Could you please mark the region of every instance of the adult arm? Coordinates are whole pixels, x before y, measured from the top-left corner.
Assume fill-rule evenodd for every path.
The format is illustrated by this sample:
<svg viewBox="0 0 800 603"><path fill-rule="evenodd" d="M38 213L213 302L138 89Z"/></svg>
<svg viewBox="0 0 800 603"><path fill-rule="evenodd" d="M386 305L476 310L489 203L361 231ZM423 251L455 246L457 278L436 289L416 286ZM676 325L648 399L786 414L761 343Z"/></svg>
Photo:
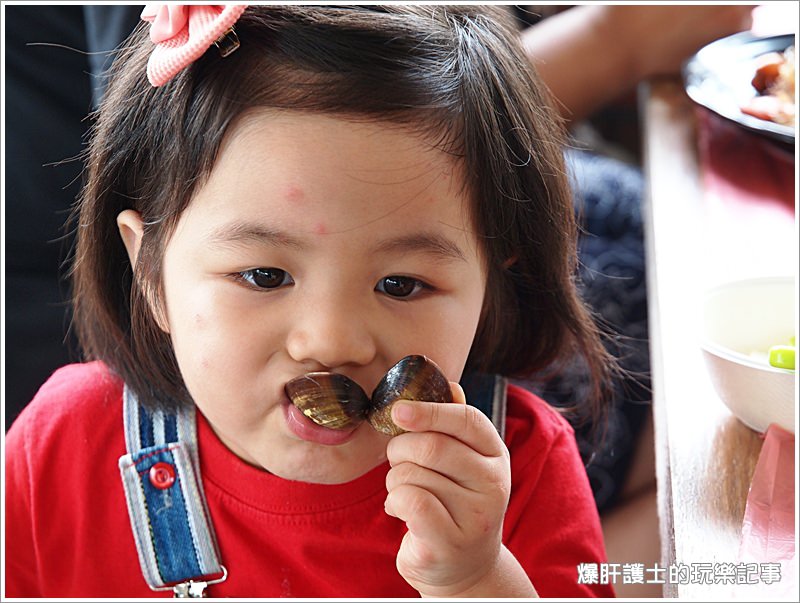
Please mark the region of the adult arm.
<svg viewBox="0 0 800 603"><path fill-rule="evenodd" d="M634 88L638 82L655 75L678 72L682 62L704 45L714 40L750 28L752 5L709 5L584 5L567 10L544 20L522 32L522 41L527 53L554 95L563 116L569 120L579 120Z"/></svg>

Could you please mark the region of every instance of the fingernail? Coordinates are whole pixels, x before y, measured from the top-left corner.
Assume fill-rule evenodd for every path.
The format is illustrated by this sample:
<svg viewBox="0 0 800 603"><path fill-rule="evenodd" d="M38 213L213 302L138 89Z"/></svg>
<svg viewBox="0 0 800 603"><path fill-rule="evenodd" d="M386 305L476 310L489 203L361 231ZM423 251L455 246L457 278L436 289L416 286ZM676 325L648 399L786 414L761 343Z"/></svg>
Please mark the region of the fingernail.
<svg viewBox="0 0 800 603"><path fill-rule="evenodd" d="M392 416L394 420L406 423L410 422L413 418L414 414L414 409L411 404L406 403L396 402L392 408Z"/></svg>
<svg viewBox="0 0 800 603"><path fill-rule="evenodd" d="M466 398L465 393L463 389L459 383L455 382L451 382L451 391L453 395L453 399L455 403L462 404L466 404Z"/></svg>

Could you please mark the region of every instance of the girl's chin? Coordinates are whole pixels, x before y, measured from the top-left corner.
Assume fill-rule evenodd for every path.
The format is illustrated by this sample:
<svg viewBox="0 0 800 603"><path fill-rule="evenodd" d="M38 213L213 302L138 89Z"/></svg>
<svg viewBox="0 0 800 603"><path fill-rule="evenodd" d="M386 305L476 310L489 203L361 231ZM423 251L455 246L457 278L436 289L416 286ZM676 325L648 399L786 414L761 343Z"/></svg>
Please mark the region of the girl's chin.
<svg viewBox="0 0 800 603"><path fill-rule="evenodd" d="M304 450L289 452L289 458L284 457L277 462L275 466L263 468L276 476L287 480L318 484L334 485L347 483L362 477L386 461L385 447L373 455L364 450L348 450L349 454L343 454L346 449L315 446L311 449L304 446Z"/></svg>
<svg viewBox="0 0 800 603"><path fill-rule="evenodd" d="M319 426L303 415L301 411L287 400L281 405L283 413L272 415L285 423L275 432L274 422L261 437L249 436L249 445L239 446L220 436L221 441L237 456L245 462L257 468L287 480L323 484L337 484L349 482L360 477L386 461L386 447L389 437L378 433L366 421L350 430L334 430Z"/></svg>
<svg viewBox="0 0 800 603"><path fill-rule="evenodd" d="M278 477L291 481L323 485L336 485L343 484L354 481L369 471L369 470L357 474L348 472L340 473L333 471L321 475L317 474L297 473L289 471L284 475L274 474Z"/></svg>

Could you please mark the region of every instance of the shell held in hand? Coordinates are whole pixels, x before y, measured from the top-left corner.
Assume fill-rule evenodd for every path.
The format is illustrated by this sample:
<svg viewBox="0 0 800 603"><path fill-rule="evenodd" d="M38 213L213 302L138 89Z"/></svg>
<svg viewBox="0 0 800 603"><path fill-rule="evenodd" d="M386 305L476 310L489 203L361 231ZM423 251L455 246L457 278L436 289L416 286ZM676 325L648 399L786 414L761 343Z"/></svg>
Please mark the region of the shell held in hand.
<svg viewBox="0 0 800 603"><path fill-rule="evenodd" d="M372 396L372 406L367 416L369 423L379 432L394 436L405 432L391 420L391 409L396 400L404 400L449 403L453 400L448 380L433 361L422 355L411 355L402 359L390 369L375 389Z"/></svg>
<svg viewBox="0 0 800 603"><path fill-rule="evenodd" d="M301 410L303 414L317 424L332 429L346 429L354 427L365 419L370 406L370 399L359 385L347 377L338 373L312 372L293 379L286 384L285 391L291 402Z"/></svg>

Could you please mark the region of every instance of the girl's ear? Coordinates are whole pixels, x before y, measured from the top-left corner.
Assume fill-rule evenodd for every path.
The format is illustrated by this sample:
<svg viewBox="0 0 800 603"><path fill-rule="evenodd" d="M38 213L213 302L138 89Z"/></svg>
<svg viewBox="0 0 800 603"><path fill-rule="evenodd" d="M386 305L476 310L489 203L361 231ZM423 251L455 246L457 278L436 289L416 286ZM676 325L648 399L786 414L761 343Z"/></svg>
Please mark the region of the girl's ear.
<svg viewBox="0 0 800 603"><path fill-rule="evenodd" d="M129 209L120 213L117 218L117 223L120 234L127 251L132 267L135 268L140 248L143 235L143 225L141 217L138 212Z"/></svg>
<svg viewBox="0 0 800 603"><path fill-rule="evenodd" d="M131 265L135 271L143 236L143 224L140 213L133 210L125 210L117 216L117 223L121 238L127 251ZM144 295L148 305L159 328L166 333L170 333L168 324L157 298L148 287L143 287Z"/></svg>

